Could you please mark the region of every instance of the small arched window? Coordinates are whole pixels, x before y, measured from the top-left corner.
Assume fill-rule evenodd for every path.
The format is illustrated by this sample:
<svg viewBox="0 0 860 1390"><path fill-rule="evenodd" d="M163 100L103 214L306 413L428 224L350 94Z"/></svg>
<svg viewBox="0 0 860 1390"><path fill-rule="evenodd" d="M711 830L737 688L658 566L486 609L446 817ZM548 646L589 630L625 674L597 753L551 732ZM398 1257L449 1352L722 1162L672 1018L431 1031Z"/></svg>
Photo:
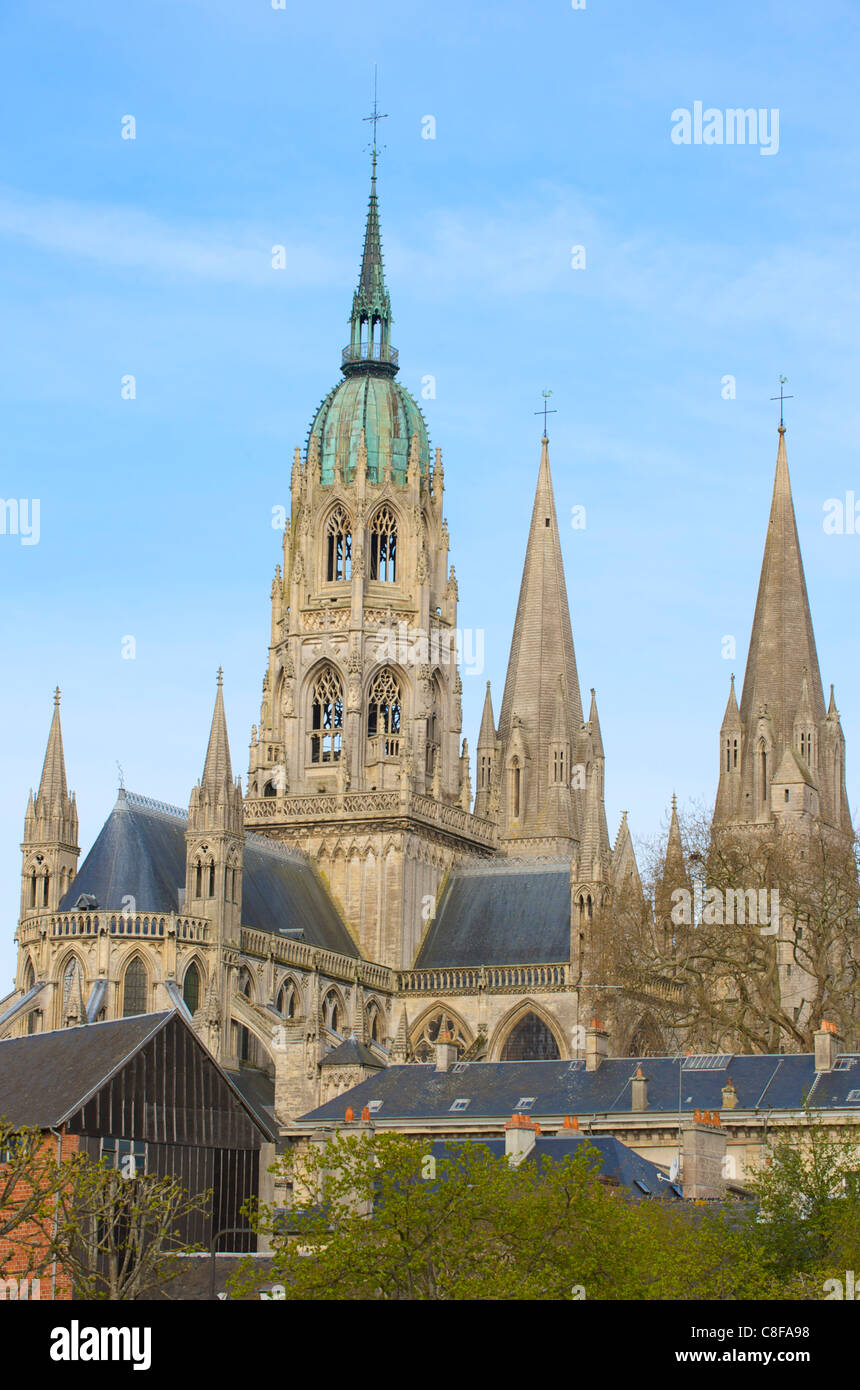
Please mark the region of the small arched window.
<svg viewBox="0 0 860 1390"><path fill-rule="evenodd" d="M31 908L35 908L37 897L37 876L35 870L33 870L30 877L30 889L29 904Z"/></svg>
<svg viewBox="0 0 860 1390"><path fill-rule="evenodd" d="M49 904L49 889L50 875L46 870L43 880L43 900L42 905L46 908Z"/></svg>
<svg viewBox="0 0 860 1390"><path fill-rule="evenodd" d="M200 973L196 963L192 962L186 971L183 983L183 999L189 1011L193 1015L199 1007L200 997Z"/></svg>
<svg viewBox="0 0 860 1390"><path fill-rule="evenodd" d="M519 761L516 757L512 762L511 767L511 782L512 792L511 796L512 806L512 815L514 819L518 819L520 815L521 795L521 770Z"/></svg>
<svg viewBox="0 0 860 1390"><path fill-rule="evenodd" d="M208 868L208 892L207 896L211 898L215 896L215 869L214 862L210 861Z"/></svg>
<svg viewBox="0 0 860 1390"><path fill-rule="evenodd" d="M367 1032L370 1039L377 1043L381 1041L381 1021L379 1011L375 1004L371 1004L368 1008L366 1016Z"/></svg>
<svg viewBox="0 0 860 1390"><path fill-rule="evenodd" d="M25 993L32 989L35 983L35 973L32 961L28 959L25 971L23 986Z"/></svg>
<svg viewBox="0 0 860 1390"><path fill-rule="evenodd" d="M368 738L379 740L377 750L378 756L393 757L399 756L402 707L400 683L392 670L385 668L376 675L371 686L368 699Z"/></svg>
<svg viewBox="0 0 860 1390"><path fill-rule="evenodd" d="M326 577L329 582L346 581L351 577L351 524L348 514L343 506L339 505L331 513L327 528L327 558Z"/></svg>
<svg viewBox="0 0 860 1390"><path fill-rule="evenodd" d="M295 1018L297 1013L297 994L296 989L292 981L285 981L279 989L276 1006L278 1011L284 1018L291 1019Z"/></svg>
<svg viewBox="0 0 860 1390"><path fill-rule="evenodd" d="M148 979L145 967L140 957L135 957L130 963L125 972L123 987L123 1018L146 1013L147 1009Z"/></svg>
<svg viewBox="0 0 860 1390"><path fill-rule="evenodd" d="M198 859L195 866L195 897L199 899L202 895L202 865Z"/></svg>
<svg viewBox="0 0 860 1390"><path fill-rule="evenodd" d="M311 762L315 764L338 761L341 757L343 725L343 695L341 682L335 672L329 665L320 671L313 685L311 699L311 725L310 746Z"/></svg>
<svg viewBox="0 0 860 1390"><path fill-rule="evenodd" d="M370 527L371 553L370 578L386 582L394 582L396 578L397 529L395 517L389 506L385 505L376 512Z"/></svg>
<svg viewBox="0 0 860 1390"><path fill-rule="evenodd" d="M323 1002L323 1019L327 1028L336 1033L340 1031L339 1025L341 1021L340 1014L340 1002L336 991L330 990Z"/></svg>

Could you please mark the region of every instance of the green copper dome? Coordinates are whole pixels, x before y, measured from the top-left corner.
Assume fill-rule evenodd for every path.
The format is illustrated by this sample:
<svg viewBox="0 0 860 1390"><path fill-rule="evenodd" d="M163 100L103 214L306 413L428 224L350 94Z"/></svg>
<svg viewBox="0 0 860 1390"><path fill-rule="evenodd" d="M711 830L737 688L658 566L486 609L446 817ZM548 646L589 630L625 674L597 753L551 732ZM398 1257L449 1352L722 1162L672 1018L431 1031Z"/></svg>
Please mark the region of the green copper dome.
<svg viewBox="0 0 860 1390"><path fill-rule="evenodd" d="M393 479L401 483L405 482L410 447L413 437L418 437L420 470L425 474L429 471L429 443L425 423L418 405L411 395L391 377L360 373L350 375L330 392L319 408L309 435L316 438L319 449L322 484L334 482L336 460L339 460L345 481L355 476L362 429L365 433L368 479L381 482L389 460Z"/></svg>
<svg viewBox="0 0 860 1390"><path fill-rule="evenodd" d="M411 440L418 438L420 471L429 473L429 444L425 422L416 400L394 379L398 369L398 354L390 344L391 307L384 277L376 184L376 149L374 145L371 188L360 273L350 319L350 342L342 352L342 369L345 379L329 393L318 409L308 438L318 443L322 484L334 482L336 462L340 463L345 481L355 475L362 429L365 433L368 479L381 482L389 463L394 480L405 482Z"/></svg>

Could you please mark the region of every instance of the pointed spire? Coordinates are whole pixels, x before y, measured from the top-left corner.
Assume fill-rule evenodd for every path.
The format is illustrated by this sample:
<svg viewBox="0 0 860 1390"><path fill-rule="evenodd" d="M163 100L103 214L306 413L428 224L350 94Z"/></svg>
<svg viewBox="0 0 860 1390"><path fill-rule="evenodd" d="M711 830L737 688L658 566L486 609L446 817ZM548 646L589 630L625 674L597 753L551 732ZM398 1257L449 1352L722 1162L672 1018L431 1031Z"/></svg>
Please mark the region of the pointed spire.
<svg viewBox="0 0 860 1390"><path fill-rule="evenodd" d="M358 286L354 294L351 318L351 341L343 353L342 368L346 376L370 371L394 376L398 369L398 354L390 347L391 306L384 275L377 189L377 150L373 146L371 186Z"/></svg>
<svg viewBox="0 0 860 1390"><path fill-rule="evenodd" d="M591 700L588 725L591 736L594 757L604 758L604 749L596 701L596 694L593 687L590 692Z"/></svg>
<svg viewBox="0 0 860 1390"><path fill-rule="evenodd" d="M827 716L834 716L838 719L838 712L835 701L834 686L831 682L829 701L827 712Z"/></svg>
<svg viewBox="0 0 860 1390"><path fill-rule="evenodd" d="M54 705L52 719L36 803L43 809L56 804L64 804L68 795L60 715L60 691L58 686L54 693Z"/></svg>
<svg viewBox="0 0 860 1390"><path fill-rule="evenodd" d="M220 791L226 782L232 787L233 779L223 696L223 671L218 667L216 698L201 786L211 791Z"/></svg>
<svg viewBox="0 0 860 1390"><path fill-rule="evenodd" d="M557 722L558 685L561 680L567 728L564 739L573 747L572 733L582 725L582 709L550 469L548 447L545 437L542 442L540 464L499 724L499 738L507 746L512 734L515 714L521 721L533 765L525 782L525 825L535 825L545 803L549 784L549 743Z"/></svg>
<svg viewBox="0 0 860 1390"><path fill-rule="evenodd" d="M496 739L496 733L492 703L491 690L491 684L489 679L486 684L486 691L477 745L478 750L487 749L495 749Z"/></svg>
<svg viewBox="0 0 860 1390"><path fill-rule="evenodd" d="M789 742L801 691L803 669L808 673L808 693L815 721L824 718L824 699L790 485L785 442L785 428L780 424L777 461L769 522L739 715L749 729L762 706L766 705L779 742Z"/></svg>
<svg viewBox="0 0 860 1390"><path fill-rule="evenodd" d="M739 730L742 726L735 693L735 678L733 673L730 679L730 691L721 727L721 733L730 730Z"/></svg>

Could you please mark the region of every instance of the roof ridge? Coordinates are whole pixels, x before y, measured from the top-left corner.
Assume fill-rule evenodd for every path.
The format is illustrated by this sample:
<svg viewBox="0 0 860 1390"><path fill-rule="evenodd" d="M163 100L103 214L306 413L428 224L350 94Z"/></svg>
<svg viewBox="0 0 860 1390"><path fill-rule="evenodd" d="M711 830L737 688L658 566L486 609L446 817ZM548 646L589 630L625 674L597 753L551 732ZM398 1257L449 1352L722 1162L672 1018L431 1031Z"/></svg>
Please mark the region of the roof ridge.
<svg viewBox="0 0 860 1390"><path fill-rule="evenodd" d="M156 813L187 821L188 817L187 810L145 795L125 790L125 798L131 804Z"/></svg>

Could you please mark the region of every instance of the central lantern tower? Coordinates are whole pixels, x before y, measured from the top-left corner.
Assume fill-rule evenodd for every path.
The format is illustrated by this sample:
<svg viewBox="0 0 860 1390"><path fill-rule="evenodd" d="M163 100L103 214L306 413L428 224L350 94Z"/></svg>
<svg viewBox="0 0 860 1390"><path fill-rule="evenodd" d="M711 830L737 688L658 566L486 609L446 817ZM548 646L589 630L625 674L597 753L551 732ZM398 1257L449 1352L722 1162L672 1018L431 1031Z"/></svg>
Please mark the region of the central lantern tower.
<svg viewBox="0 0 860 1390"><path fill-rule="evenodd" d="M295 450L291 486L291 515L285 526L282 561L273 581L271 640L259 723L252 732L245 824L309 851L325 875L365 956L390 966L411 967L444 872L465 853L494 853L498 834L489 822L472 816L468 750L460 744L462 687L457 662L457 586L453 565L449 571L441 450L432 463L426 426L418 404L397 380L398 354L391 344L391 309L382 266L375 150L360 276L350 316L350 340L342 354L342 379L324 399L313 419L305 450Z"/></svg>

